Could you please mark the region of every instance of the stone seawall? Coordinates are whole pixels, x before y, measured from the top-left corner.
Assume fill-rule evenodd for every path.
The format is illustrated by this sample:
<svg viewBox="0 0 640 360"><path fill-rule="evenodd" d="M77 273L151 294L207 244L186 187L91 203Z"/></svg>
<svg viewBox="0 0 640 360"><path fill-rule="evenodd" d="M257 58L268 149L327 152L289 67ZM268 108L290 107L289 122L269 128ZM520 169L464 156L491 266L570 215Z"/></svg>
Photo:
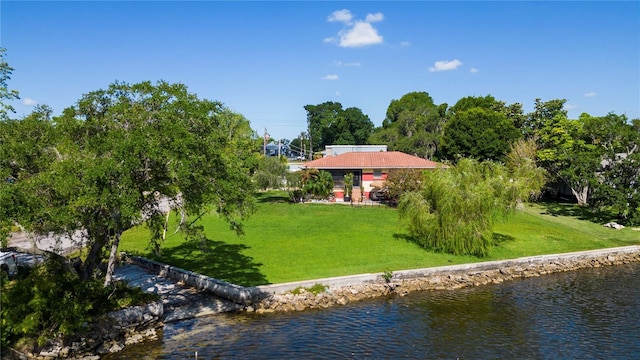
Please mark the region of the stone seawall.
<svg viewBox="0 0 640 360"><path fill-rule="evenodd" d="M553 255L547 255L508 260L403 271L386 274L367 274L354 277L352 282L349 277L334 278L305 283L294 283L259 287L266 294L264 299L254 305L245 307L245 311L260 313L298 311L317 308L327 308L365 299L394 294L403 296L415 291L434 290L451 290L488 284L494 284L518 278L536 277L541 275L596 267L626 264L640 262L640 245L618 248ZM318 283L327 286L328 290L315 295L304 288ZM298 288L298 294L291 293L293 285ZM282 291L287 287L291 288L288 293Z"/></svg>

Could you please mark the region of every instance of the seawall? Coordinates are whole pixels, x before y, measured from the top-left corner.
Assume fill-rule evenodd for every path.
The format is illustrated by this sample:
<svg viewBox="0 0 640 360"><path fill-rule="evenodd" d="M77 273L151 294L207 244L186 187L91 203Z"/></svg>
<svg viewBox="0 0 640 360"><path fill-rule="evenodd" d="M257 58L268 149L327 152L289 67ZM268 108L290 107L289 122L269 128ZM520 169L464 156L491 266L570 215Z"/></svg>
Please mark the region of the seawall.
<svg viewBox="0 0 640 360"><path fill-rule="evenodd" d="M541 275L596 267L617 265L640 262L640 245L560 254L536 256L507 260L399 271L387 273L366 274L262 286L258 287L263 297L253 305L245 307L245 311L261 313L296 311L342 305L355 301L394 294L402 296L414 291L437 290L453 290L468 287L499 283L518 278L536 277ZM316 284L327 286L327 291L316 294L304 290ZM298 289L298 294L291 293L293 289Z"/></svg>

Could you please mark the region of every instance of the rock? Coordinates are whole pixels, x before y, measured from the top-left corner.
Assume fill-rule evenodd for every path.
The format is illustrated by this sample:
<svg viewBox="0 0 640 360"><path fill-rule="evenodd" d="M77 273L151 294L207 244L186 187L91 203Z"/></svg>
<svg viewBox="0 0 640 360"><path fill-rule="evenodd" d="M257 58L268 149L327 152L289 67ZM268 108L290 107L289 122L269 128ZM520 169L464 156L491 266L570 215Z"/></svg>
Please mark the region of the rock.
<svg viewBox="0 0 640 360"><path fill-rule="evenodd" d="M615 222L610 222L603 225L603 226L608 228L617 229L621 229L625 228L625 226L617 223Z"/></svg>

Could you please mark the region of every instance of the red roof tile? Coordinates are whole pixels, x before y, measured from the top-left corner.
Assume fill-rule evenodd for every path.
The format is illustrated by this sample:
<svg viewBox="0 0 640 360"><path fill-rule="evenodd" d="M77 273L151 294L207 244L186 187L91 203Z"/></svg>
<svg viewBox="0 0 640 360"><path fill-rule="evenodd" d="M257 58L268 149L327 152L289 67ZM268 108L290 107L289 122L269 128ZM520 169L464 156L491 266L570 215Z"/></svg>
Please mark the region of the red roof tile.
<svg viewBox="0 0 640 360"><path fill-rule="evenodd" d="M436 168L443 165L438 163L418 157L399 152L349 152L334 156L329 156L304 163L302 167L321 169L380 169L403 168L416 168L421 169Z"/></svg>

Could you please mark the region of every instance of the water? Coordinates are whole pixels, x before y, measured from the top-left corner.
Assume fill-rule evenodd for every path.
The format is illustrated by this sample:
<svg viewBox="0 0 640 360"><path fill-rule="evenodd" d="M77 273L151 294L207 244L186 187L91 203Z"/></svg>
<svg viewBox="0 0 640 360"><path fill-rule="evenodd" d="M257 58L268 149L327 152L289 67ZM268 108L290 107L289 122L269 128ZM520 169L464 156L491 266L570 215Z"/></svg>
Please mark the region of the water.
<svg viewBox="0 0 640 360"><path fill-rule="evenodd" d="M316 359L396 359L400 358L417 359L640 359L640 264L583 270L461 290L413 293L405 297L394 296L365 301L325 310L260 315L254 314L227 314L167 324L161 340L134 346L108 359L194 359L197 350L199 359L289 359L293 358Z"/></svg>

